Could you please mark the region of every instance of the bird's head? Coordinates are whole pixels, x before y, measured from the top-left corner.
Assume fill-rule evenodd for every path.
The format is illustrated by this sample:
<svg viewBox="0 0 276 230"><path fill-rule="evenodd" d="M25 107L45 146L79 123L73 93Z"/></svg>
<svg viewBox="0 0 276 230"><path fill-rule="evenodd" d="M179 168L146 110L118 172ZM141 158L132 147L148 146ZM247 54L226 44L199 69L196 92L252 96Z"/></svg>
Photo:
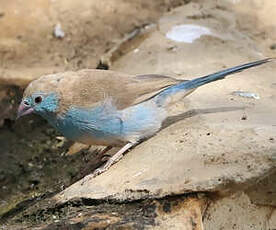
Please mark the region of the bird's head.
<svg viewBox="0 0 276 230"><path fill-rule="evenodd" d="M56 92L56 84L55 80L47 79L46 80L45 77L34 81L30 83L24 92L23 98L20 104L18 109L17 118L21 117L28 114L35 113L40 115L44 117L56 112L58 108L59 98L58 94Z"/></svg>
<svg viewBox="0 0 276 230"><path fill-rule="evenodd" d="M17 117L18 118L28 114L35 113L36 113L43 116L50 113L54 113L57 111L58 105L58 101L57 97L54 93L50 94L45 93L41 92L36 92L32 94L23 98L20 105L19 105Z"/></svg>

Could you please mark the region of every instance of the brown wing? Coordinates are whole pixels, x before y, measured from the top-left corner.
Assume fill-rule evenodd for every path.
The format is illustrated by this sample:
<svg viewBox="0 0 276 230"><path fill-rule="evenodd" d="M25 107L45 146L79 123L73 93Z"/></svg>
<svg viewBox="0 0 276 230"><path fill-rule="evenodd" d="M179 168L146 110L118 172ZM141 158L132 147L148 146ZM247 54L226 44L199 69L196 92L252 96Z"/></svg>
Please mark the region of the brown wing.
<svg viewBox="0 0 276 230"><path fill-rule="evenodd" d="M73 105L87 108L92 107L102 102L106 99L111 98L113 103L118 109L122 109L134 104L137 104L149 98L168 86L178 83L178 80L170 77L159 75L140 75L134 76L112 71L96 70L90 69L92 70L83 70L76 72L67 72L43 76L30 84L26 90L25 94L30 94L36 91L45 92L56 92L61 96L60 105L60 112L66 111L69 106Z"/></svg>
<svg viewBox="0 0 276 230"><path fill-rule="evenodd" d="M72 72L68 75L62 78L59 83L58 90L61 93L64 106L73 105L81 107L92 107L110 97L115 106L119 109L123 109L131 105L140 103L140 102L149 98L161 90L171 85L176 84L178 80L169 77L157 75L142 75L134 76L112 71L94 70L83 70L72 74Z"/></svg>

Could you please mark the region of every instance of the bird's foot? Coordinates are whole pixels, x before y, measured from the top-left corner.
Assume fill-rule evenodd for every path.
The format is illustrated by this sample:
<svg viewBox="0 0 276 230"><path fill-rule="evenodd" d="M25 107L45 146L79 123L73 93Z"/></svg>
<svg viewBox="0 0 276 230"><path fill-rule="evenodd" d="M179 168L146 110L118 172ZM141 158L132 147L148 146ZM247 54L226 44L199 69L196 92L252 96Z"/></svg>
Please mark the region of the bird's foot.
<svg viewBox="0 0 276 230"><path fill-rule="evenodd" d="M89 175L84 178L83 179L81 185L82 185L86 182L95 177L107 171L113 164L117 162L123 157L123 153L124 153L130 148L136 144L137 143L128 143L110 158L108 160L103 166L101 166L95 170L92 174Z"/></svg>
<svg viewBox="0 0 276 230"><path fill-rule="evenodd" d="M92 178L97 176L105 172L106 171L115 163L112 159L111 157L104 165L100 167L95 170L94 171L92 174Z"/></svg>
<svg viewBox="0 0 276 230"><path fill-rule="evenodd" d="M95 170L94 171L93 173L89 175L84 178L83 179L81 185L82 185L86 182L103 173L106 171L115 163L113 159L112 160L112 156L106 163Z"/></svg>

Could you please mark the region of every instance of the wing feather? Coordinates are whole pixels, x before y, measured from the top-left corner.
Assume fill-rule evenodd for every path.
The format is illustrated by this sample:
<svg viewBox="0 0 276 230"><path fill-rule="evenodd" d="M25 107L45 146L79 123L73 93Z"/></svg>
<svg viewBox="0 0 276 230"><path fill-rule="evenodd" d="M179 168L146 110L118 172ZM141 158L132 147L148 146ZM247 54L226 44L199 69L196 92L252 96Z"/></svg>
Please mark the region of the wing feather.
<svg viewBox="0 0 276 230"><path fill-rule="evenodd" d="M95 70L83 70L73 73L64 73L58 85L57 90L61 96L61 103L60 110L62 111L71 106L90 108L97 106L104 101L111 98L114 105L118 109L123 109L132 105L137 104L151 97L160 91L167 87L175 84L180 81L166 76L158 75L142 75L134 76L111 71Z"/></svg>

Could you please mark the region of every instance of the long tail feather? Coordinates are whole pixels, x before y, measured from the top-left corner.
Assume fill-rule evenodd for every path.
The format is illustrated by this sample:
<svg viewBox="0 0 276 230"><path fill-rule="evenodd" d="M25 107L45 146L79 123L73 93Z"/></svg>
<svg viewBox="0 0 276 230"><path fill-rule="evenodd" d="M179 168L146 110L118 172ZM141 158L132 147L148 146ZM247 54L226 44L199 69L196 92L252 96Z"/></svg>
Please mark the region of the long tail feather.
<svg viewBox="0 0 276 230"><path fill-rule="evenodd" d="M212 74L197 78L188 81L184 81L180 83L167 88L159 93L156 97L156 102L160 104L164 103L166 101L167 97L179 92L183 92L186 97L185 92L188 94L195 89L201 86L209 83L215 81L224 79L226 76L232 74L237 73L250 68L258 66L271 61L275 59L273 58L269 58L257 61L248 63L230 68L217 72Z"/></svg>

